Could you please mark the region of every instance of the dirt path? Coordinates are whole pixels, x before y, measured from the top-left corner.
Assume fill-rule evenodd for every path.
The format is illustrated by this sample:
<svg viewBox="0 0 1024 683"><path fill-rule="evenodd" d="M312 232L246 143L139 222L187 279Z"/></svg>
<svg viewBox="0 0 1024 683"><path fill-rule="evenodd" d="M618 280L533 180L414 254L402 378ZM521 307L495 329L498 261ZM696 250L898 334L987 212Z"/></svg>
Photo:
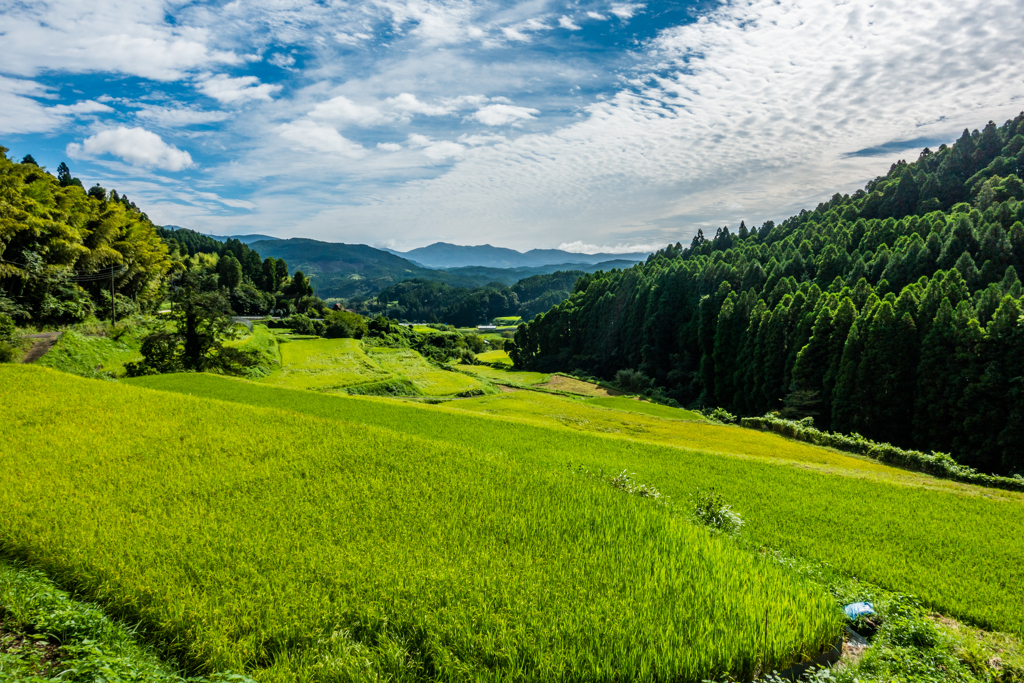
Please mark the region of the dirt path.
<svg viewBox="0 0 1024 683"><path fill-rule="evenodd" d="M27 335L27 338L34 340L34 344L25 355L21 362L25 364L33 363L43 356L50 350L62 333L53 332L39 334Z"/></svg>

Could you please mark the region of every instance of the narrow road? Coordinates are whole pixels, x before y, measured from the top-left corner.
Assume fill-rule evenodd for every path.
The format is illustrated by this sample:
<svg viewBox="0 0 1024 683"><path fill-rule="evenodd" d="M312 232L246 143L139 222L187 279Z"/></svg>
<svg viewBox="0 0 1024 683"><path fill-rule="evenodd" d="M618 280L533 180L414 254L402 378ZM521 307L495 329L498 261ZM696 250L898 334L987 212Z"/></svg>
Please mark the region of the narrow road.
<svg viewBox="0 0 1024 683"><path fill-rule="evenodd" d="M27 335L27 338L35 340L33 345L23 358L21 362L25 364L33 363L43 356L50 350L62 333L56 332L48 332L39 334Z"/></svg>

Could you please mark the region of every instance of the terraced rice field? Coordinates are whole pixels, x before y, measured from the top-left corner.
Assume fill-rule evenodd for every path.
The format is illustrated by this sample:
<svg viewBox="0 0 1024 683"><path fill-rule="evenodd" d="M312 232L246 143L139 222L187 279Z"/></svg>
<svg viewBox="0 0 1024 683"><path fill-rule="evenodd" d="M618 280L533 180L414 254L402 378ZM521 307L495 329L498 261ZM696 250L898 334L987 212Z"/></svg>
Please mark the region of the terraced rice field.
<svg viewBox="0 0 1024 683"><path fill-rule="evenodd" d="M364 352L360 341L352 339L317 339L286 342L280 345L281 369L263 380L267 385L322 391L338 391L352 385L387 379L393 373L382 368Z"/></svg>
<svg viewBox="0 0 1024 683"><path fill-rule="evenodd" d="M418 353L410 349L398 349L382 347L371 347L368 351L369 357L383 370L393 376L406 379L412 382L423 395L441 397L473 392L482 393L490 390L481 382L464 374L438 369L431 365Z"/></svg>
<svg viewBox="0 0 1024 683"><path fill-rule="evenodd" d="M1024 541L1024 495L964 485L888 467L872 461L749 430L621 412L533 392L423 406L381 399L356 399L270 389L247 382L209 376L183 375L129 380L134 384L261 406L275 406L344 423L389 426L409 434L452 445L469 444L488 453L501 453L523 466L562 471L570 464L608 473L633 472L637 481L653 485L674 500L683 501L698 488L716 487L746 520L742 534L750 543L776 548L811 561L826 562L840 571L897 591L915 594L936 611L995 629L1024 636ZM539 407L503 402L524 396L562 402ZM595 420L600 413L607 431L585 429L573 420ZM647 433L629 434L619 426L624 420L636 424L646 420ZM479 408L507 411L501 416L462 408L476 403ZM554 411L570 419L561 421L545 414Z"/></svg>
<svg viewBox="0 0 1024 683"><path fill-rule="evenodd" d="M421 395L445 397L469 392L484 393L494 390L472 377L439 369L431 365L414 350L377 347L364 348L362 341L351 339L313 339L297 341L290 341L280 344L281 368L260 381L272 386L338 393L363 385L410 382Z"/></svg>
<svg viewBox="0 0 1024 683"><path fill-rule="evenodd" d="M551 375L536 372L507 370L499 369L484 365L460 365L455 366L458 371L465 373L482 377L496 383L507 383L513 385L533 385L545 383L551 379Z"/></svg>
<svg viewBox="0 0 1024 683"><path fill-rule="evenodd" d="M206 385L309 406L356 407L411 419L425 429L440 414L478 429L489 421L385 401L332 396L201 375L156 377L130 385L87 380L39 368L0 367L0 399L6 407L0 433L0 552L29 561L70 587L160 634L197 670L241 670L263 681L406 680L699 680L730 674L744 679L820 652L841 630L841 617L833 598L784 567L636 496L536 459L510 455L469 439L461 444L297 412L142 389L177 382L197 393Z"/></svg>
<svg viewBox="0 0 1024 683"><path fill-rule="evenodd" d="M483 362L490 363L503 363L508 365L512 365L512 361L507 352L501 349L497 350L487 351L476 355L477 359Z"/></svg>

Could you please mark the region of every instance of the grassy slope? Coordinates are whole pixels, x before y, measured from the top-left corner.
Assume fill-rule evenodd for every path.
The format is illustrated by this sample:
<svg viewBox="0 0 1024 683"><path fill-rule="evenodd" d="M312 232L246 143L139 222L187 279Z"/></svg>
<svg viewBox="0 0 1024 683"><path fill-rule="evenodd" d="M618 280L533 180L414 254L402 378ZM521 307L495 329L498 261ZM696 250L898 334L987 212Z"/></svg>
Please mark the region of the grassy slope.
<svg viewBox="0 0 1024 683"><path fill-rule="evenodd" d="M703 420L702 416L695 412L649 402L617 397L600 397L587 400L588 405L595 405L612 409L646 414L669 419L696 420Z"/></svg>
<svg viewBox="0 0 1024 683"><path fill-rule="evenodd" d="M7 411L0 427L0 547L163 634L190 659L210 669L245 669L264 681L439 678L696 680L728 670L748 679L758 665L784 666L797 650L809 655L835 636L841 624L831 597L783 568L652 504L569 472L479 449L284 411L91 381L33 367L2 367L0 397ZM210 386L247 387L266 397L326 400L337 406L401 408L386 402L278 390L236 380ZM402 416L428 424L436 413L404 407Z"/></svg>
<svg viewBox="0 0 1024 683"><path fill-rule="evenodd" d="M140 642L140 634L108 618L95 606L83 603L57 587L44 575L28 568L0 561L0 680L33 683L48 681L143 681L149 683L186 683L174 666L160 660ZM208 679L189 678L189 683L200 683ZM236 676L235 683L244 683L245 679ZM223 681L225 677L215 676L212 680Z"/></svg>
<svg viewBox="0 0 1024 683"><path fill-rule="evenodd" d="M676 499L683 500L698 487L715 486L748 521L743 533L752 541L832 565L848 575L860 577L891 589L914 593L932 608L989 627L1024 635L1024 519L1024 495L951 483L742 428L661 420L690 429L676 438L677 447L648 443L621 435L605 436L570 427L473 415L457 407L480 399L455 402L457 406L415 406L391 401L322 396L310 393L277 391L245 382L210 376L162 376L131 381L140 385L260 405L273 406L354 423L386 425L406 432L453 444L471 444L486 451L507 453L525 465L562 469L569 461L614 473L626 469ZM628 421L653 417L628 415ZM722 457L712 452L741 456Z"/></svg>
<svg viewBox="0 0 1024 683"><path fill-rule="evenodd" d="M69 329L56 343L47 354L37 361L38 365L83 376L123 376L125 362L141 360L139 349L139 341L128 335L118 340L104 336L87 336Z"/></svg>

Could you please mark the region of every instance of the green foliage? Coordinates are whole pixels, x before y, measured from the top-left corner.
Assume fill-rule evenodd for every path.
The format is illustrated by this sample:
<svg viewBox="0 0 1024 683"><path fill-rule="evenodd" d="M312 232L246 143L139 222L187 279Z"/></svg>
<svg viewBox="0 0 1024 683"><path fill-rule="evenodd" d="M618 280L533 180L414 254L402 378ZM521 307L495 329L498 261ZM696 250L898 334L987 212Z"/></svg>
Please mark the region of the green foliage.
<svg viewBox="0 0 1024 683"><path fill-rule="evenodd" d="M1024 501L1018 493L973 487L900 470L866 459L752 430L652 417L587 406L586 402L527 392L448 402L441 406L421 406L279 389L205 375L175 375L131 380L139 385L258 406L275 407L331 420L346 430L357 424L376 425L458 448L468 444L490 453L509 453L520 473L527 469L565 472L566 454L585 454L584 464L593 471L619 472L626 469L675 500L683 501L698 487L712 487L741 512L746 523L740 535L756 546L776 548L816 563L824 562L847 575L916 595L927 608L983 626L1024 636L1024 594L1006 588L1024 584L1024 540L1018 532Z"/></svg>
<svg viewBox="0 0 1024 683"><path fill-rule="evenodd" d="M983 486L1024 492L1024 479L983 474L958 463L948 454L935 452L929 454L899 448L890 444L876 442L857 434L847 435L816 430L809 424L783 419L770 415L759 418L742 418L740 422L744 427L774 432L797 440L868 456L881 462L947 479Z"/></svg>
<svg viewBox="0 0 1024 683"><path fill-rule="evenodd" d="M29 683L56 681L91 683L98 681L117 681L127 683L255 683L247 677L226 672L208 677L185 677L173 667L162 662L140 642L140 633L108 618L96 607L77 600L55 586L44 574L21 565L0 562L0 678L6 681L22 681Z"/></svg>
<svg viewBox="0 0 1024 683"><path fill-rule="evenodd" d="M95 312L102 315L109 310L109 298L104 309L102 296L109 296L110 279L106 278L85 280L81 277L114 269L117 293L147 310L161 302L164 277L173 265L167 250L149 219L124 197L112 192L110 197L100 188L87 194L62 163L57 179L33 163L15 163L6 156L7 149L0 148L0 297L19 302L11 313L19 323L39 326L72 324L84 320Z"/></svg>
<svg viewBox="0 0 1024 683"><path fill-rule="evenodd" d="M370 310L377 310L393 317L419 321L441 322L461 327L470 327L493 321L497 324L516 325L523 318L530 318L549 309L569 296L576 281L584 271L562 271L549 274L536 275L521 280L510 286L492 283L476 288L459 287L434 280L414 279L404 281L384 289L368 305Z"/></svg>
<svg viewBox="0 0 1024 683"><path fill-rule="evenodd" d="M36 363L42 366L87 377L108 378L124 375L126 364L141 361L140 342L137 334L145 334L145 328L136 328L131 330L104 330L105 334L97 335L86 335L74 330L66 331L48 352Z"/></svg>
<svg viewBox="0 0 1024 683"><path fill-rule="evenodd" d="M170 324L150 332L141 342L142 361L125 364L127 373L131 376L189 371L197 372L210 371L231 374L244 374L260 362L252 352L222 344L233 335L235 326L227 300L222 290L203 291L202 275L193 271L184 275L176 285L172 294L172 307L169 319Z"/></svg>
<svg viewBox="0 0 1024 683"><path fill-rule="evenodd" d="M651 389L652 385L652 380L643 373L633 369L627 368L618 371L615 376L615 383L624 391L631 393L643 393Z"/></svg>
<svg viewBox="0 0 1024 683"><path fill-rule="evenodd" d="M349 338L360 339L368 333L367 318L344 310L334 310L325 315L325 328L323 336L327 338Z"/></svg>
<svg viewBox="0 0 1024 683"><path fill-rule="evenodd" d="M11 362L15 355L15 347L18 337L13 319L6 313L0 312L0 363Z"/></svg>
<svg viewBox="0 0 1024 683"><path fill-rule="evenodd" d="M713 489L707 490L698 489L696 494L690 496L691 512L692 518L698 523L728 534L736 534L743 525L742 517L727 504L722 494Z"/></svg>
<svg viewBox="0 0 1024 683"><path fill-rule="evenodd" d="M733 424L737 422L737 417L723 408L717 407L709 412L708 417L712 420L724 424Z"/></svg>
<svg viewBox="0 0 1024 683"><path fill-rule="evenodd" d="M28 559L117 613L130 614L165 638L184 657L208 670L229 669L255 673L264 681L371 679L391 675L404 680L620 679L698 681L707 674L750 678L758 668L781 668L818 651L838 634L842 617L829 594L770 560L604 484L582 484L559 465L527 464L493 449L418 438L389 430L270 409L90 381L31 367L1 367L0 398L6 408L0 435L9 446L0 482L0 543L8 554ZM343 405L392 408L382 399L323 397ZM57 392L66 410L58 421L38 419ZM431 422L432 413L410 408L418 423Z"/></svg>
<svg viewBox="0 0 1024 683"><path fill-rule="evenodd" d="M770 220L757 229L719 229L712 240L698 232L689 246L670 245L634 268L580 276L570 297L518 330L508 352L518 368L542 371L577 370L610 380L623 371L643 373L665 397L690 406L717 406L744 417L781 409L787 418L811 417L825 430L862 434L904 449L947 451L960 463L991 474L1024 471L1024 404L1015 399L1024 389L1024 305L1019 277L1024 261L1024 163L1024 114L998 128L992 122L981 131L967 132L953 146L924 151L914 163L900 162L853 195L839 195L778 225Z"/></svg>
<svg viewBox="0 0 1024 683"><path fill-rule="evenodd" d="M346 389L347 393L352 395L369 396L419 396L423 394L413 382L407 379L401 378L396 378L378 382L373 382L352 386Z"/></svg>

